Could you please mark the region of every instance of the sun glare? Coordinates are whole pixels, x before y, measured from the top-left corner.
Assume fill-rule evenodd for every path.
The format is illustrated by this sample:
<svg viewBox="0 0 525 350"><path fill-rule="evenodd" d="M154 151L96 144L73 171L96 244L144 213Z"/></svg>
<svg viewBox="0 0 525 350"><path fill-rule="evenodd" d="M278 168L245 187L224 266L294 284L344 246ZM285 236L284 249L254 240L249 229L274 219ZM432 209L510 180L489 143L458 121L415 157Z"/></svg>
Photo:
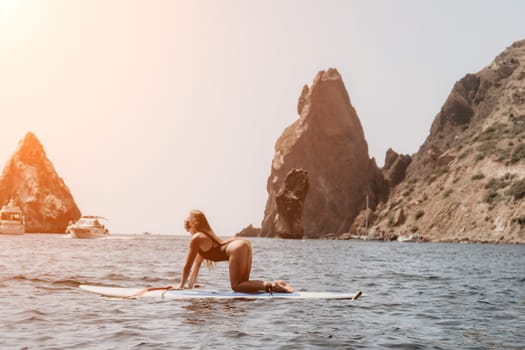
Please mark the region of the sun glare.
<svg viewBox="0 0 525 350"><path fill-rule="evenodd" d="M21 6L21 2L14 0L0 0L0 25L2 25L3 29L9 27L16 19L16 13L20 10Z"/></svg>
<svg viewBox="0 0 525 350"><path fill-rule="evenodd" d="M7 9L14 7L18 1L19 0L0 0L0 11L4 11L2 10Z"/></svg>
<svg viewBox="0 0 525 350"><path fill-rule="evenodd" d="M16 0L0 0L0 39L11 41L19 41L20 37L29 34L33 31L36 22L42 10L42 6L43 2Z"/></svg>

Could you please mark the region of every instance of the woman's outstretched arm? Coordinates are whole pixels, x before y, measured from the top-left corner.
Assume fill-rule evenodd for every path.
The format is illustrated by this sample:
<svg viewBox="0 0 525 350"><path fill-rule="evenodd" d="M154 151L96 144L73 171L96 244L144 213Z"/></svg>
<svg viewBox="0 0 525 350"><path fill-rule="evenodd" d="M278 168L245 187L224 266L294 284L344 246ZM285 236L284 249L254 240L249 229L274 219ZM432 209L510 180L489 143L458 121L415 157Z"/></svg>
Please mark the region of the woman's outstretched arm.
<svg viewBox="0 0 525 350"><path fill-rule="evenodd" d="M188 285L188 286L191 290L195 285L196 280L199 273L200 267L202 263L203 259L200 255L199 253L195 258L194 261L193 266L189 280Z"/></svg>
<svg viewBox="0 0 525 350"><path fill-rule="evenodd" d="M178 289L183 289L190 274L193 265L195 260L198 255L199 246L198 237L193 236L189 244L189 249L185 263L182 272L182 274Z"/></svg>

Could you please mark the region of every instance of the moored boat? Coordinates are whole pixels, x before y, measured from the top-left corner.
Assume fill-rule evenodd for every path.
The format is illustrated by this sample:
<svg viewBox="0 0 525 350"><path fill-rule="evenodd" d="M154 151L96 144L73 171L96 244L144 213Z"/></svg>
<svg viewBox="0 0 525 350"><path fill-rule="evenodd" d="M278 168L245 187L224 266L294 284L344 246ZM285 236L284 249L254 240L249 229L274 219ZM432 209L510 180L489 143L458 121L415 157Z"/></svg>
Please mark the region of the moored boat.
<svg viewBox="0 0 525 350"><path fill-rule="evenodd" d="M419 242L423 241L423 239L420 235L416 234L412 234L404 236L403 235L398 237L397 240L397 241L402 242Z"/></svg>
<svg viewBox="0 0 525 350"><path fill-rule="evenodd" d="M0 213L0 234L4 234L19 235L25 233L25 219L23 214L19 207L15 205L13 200L11 198L7 205L2 206Z"/></svg>
<svg viewBox="0 0 525 350"><path fill-rule="evenodd" d="M106 218L98 216L82 216L78 221L74 223L69 225L66 230L66 233L69 233L71 238L92 239L96 238L100 238L109 236L109 230L99 220L107 220Z"/></svg>

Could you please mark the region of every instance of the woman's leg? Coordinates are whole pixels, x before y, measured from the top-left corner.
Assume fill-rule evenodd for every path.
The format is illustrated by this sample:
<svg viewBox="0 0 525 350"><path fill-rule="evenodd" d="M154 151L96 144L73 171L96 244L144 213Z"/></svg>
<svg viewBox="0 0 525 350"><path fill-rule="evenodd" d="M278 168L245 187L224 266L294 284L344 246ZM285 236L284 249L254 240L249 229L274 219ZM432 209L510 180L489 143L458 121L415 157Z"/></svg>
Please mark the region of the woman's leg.
<svg viewBox="0 0 525 350"><path fill-rule="evenodd" d="M228 244L227 251L229 255L229 269L230 281L232 290L239 292L252 293L262 291L264 290L264 281L250 281L249 279L251 270L252 254L250 241L240 239L232 241Z"/></svg>
<svg viewBox="0 0 525 350"><path fill-rule="evenodd" d="M252 260L252 250L250 241L238 239L233 241L228 244L227 251L229 255L229 270L231 286L233 290L237 292L252 293L268 290L271 290L277 292L293 292L293 289L287 285L285 281L277 281L273 282L258 280L249 280L251 270Z"/></svg>

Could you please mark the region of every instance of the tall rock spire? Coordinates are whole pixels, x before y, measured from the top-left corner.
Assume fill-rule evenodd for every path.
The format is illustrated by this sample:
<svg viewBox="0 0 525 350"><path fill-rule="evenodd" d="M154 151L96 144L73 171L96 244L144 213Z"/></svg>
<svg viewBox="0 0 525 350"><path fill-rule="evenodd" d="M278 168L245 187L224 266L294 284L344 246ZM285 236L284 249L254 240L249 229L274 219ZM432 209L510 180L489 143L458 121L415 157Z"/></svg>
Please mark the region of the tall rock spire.
<svg viewBox="0 0 525 350"><path fill-rule="evenodd" d="M0 178L0 204L5 204L11 198L21 208L26 220L26 232L59 233L63 233L69 221L79 219L80 212L68 188L60 177L47 157L43 147L39 140L32 132L28 132L24 138L19 142L17 149L6 165Z"/></svg>
<svg viewBox="0 0 525 350"><path fill-rule="evenodd" d="M349 97L341 76L336 69L328 69L317 74L311 87L303 87L298 103L299 119L286 128L277 141L275 147L275 153L267 186L268 196L262 227L262 235L271 237L276 235L275 227L277 210L276 196L282 186L284 179L292 168L307 170L310 184L308 195L305 200L303 214L304 236L314 238L330 233L340 234L348 231L355 217L362 208L367 194L373 207L380 201L385 200L388 194L388 186L376 165L375 160L369 158L368 148L360 121Z"/></svg>

